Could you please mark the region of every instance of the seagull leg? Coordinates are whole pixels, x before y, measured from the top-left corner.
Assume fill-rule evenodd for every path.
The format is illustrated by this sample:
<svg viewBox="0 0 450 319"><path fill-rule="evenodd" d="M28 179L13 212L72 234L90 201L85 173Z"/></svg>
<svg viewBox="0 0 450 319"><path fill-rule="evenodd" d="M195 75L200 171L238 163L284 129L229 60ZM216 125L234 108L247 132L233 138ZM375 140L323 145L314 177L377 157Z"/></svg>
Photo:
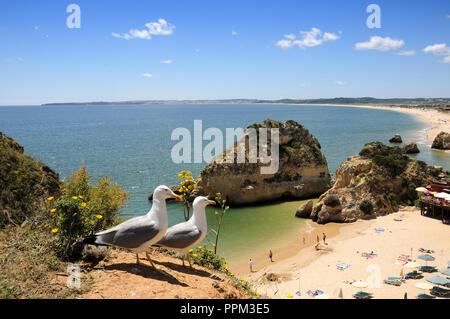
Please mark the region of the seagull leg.
<svg viewBox="0 0 450 319"><path fill-rule="evenodd" d="M186 254L186 257L189 263L190 268L192 268L192 266L189 256L189 254Z"/></svg>
<svg viewBox="0 0 450 319"><path fill-rule="evenodd" d="M151 265L155 270L159 271L155 266L153 263L153 262L148 253L149 252L145 252L147 258L151 264Z"/></svg>
<svg viewBox="0 0 450 319"><path fill-rule="evenodd" d="M186 256L182 255L181 257L182 261L182 266L185 267L184 258Z"/></svg>
<svg viewBox="0 0 450 319"><path fill-rule="evenodd" d="M136 253L136 262L138 266L140 264L139 257L138 253Z"/></svg>

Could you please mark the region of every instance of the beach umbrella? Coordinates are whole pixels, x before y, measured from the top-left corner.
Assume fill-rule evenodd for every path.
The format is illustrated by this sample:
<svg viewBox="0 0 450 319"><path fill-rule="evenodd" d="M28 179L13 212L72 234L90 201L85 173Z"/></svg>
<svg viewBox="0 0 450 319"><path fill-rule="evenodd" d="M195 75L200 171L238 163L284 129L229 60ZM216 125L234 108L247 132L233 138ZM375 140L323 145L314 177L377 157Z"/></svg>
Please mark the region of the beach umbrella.
<svg viewBox="0 0 450 319"><path fill-rule="evenodd" d="M415 286L416 287L420 289L426 290L430 289L434 286L429 283L423 282L419 282L421 283L416 283Z"/></svg>
<svg viewBox="0 0 450 319"><path fill-rule="evenodd" d="M427 261L426 262L426 265L428 261L434 261L435 259L434 257L428 254L422 254L424 255L420 255L416 258L423 260Z"/></svg>
<svg viewBox="0 0 450 319"><path fill-rule="evenodd" d="M440 192L442 193L438 193L434 195L435 198L439 198L444 199L448 198L450 195L446 193Z"/></svg>
<svg viewBox="0 0 450 319"><path fill-rule="evenodd" d="M427 189L431 189L431 185L427 185L426 187Z"/></svg>
<svg viewBox="0 0 450 319"><path fill-rule="evenodd" d="M404 272L402 267L400 274L400 277L403 277L404 276Z"/></svg>
<svg viewBox="0 0 450 319"><path fill-rule="evenodd" d="M338 298L343 299L343 292L341 287L338 295Z"/></svg>
<svg viewBox="0 0 450 319"><path fill-rule="evenodd" d="M421 265L415 262L408 262L405 266L405 267L410 268L416 268L420 266Z"/></svg>
<svg viewBox="0 0 450 319"><path fill-rule="evenodd" d="M440 269L439 272L447 276L450 276L450 269L446 268L448 269Z"/></svg>
<svg viewBox="0 0 450 319"><path fill-rule="evenodd" d="M426 280L434 284L441 285L446 285L450 283L450 280L440 276L428 276L430 277L426 277Z"/></svg>
<svg viewBox="0 0 450 319"><path fill-rule="evenodd" d="M357 282L352 283L353 286L359 288L364 288L368 287L368 284L365 282L361 281L357 281Z"/></svg>

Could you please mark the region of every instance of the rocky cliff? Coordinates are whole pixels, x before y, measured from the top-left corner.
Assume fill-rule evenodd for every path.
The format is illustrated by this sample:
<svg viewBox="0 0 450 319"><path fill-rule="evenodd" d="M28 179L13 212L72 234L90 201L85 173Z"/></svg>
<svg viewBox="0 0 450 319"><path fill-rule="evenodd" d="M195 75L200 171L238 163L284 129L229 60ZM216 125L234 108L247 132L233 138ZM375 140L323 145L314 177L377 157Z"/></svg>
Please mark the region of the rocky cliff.
<svg viewBox="0 0 450 319"><path fill-rule="evenodd" d="M360 218L370 218L398 211L400 205L412 205L417 198L416 188L426 185L435 179L442 172L442 168L430 166L423 162L415 160L404 154L402 148L386 146L380 142L367 143L359 154L350 158L345 162L341 164L336 173L336 181L333 187L320 197L310 216L315 221L322 224L329 222L353 222Z"/></svg>
<svg viewBox="0 0 450 319"><path fill-rule="evenodd" d="M220 192L230 205L246 205L276 200L284 198L299 199L316 197L323 193L331 187L331 175L328 169L327 162L320 150L320 145L316 138L305 128L300 124L294 121L280 122L268 119L261 123L248 126L257 130L261 128L279 128L279 168L277 172L272 174L261 174L260 168L267 165L260 162L256 163L235 163L224 163L221 159L225 158L227 152L241 148L245 149L246 159L248 159L248 141L245 137L217 157L202 170L197 180L198 189L196 193L205 195L214 198L214 194Z"/></svg>
<svg viewBox="0 0 450 319"><path fill-rule="evenodd" d="M20 223L37 211L45 207L48 196L59 196L61 184L58 174L46 165L39 162L28 156L24 155L24 148L12 139L0 132L0 227L9 222Z"/></svg>

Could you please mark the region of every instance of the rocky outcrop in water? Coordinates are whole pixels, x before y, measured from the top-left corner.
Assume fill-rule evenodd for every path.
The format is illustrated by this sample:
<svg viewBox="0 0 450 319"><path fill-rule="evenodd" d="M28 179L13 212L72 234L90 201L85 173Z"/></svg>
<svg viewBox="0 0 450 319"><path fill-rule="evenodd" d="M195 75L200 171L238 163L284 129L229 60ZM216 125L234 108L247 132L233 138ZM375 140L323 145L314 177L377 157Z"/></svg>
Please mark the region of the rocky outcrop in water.
<svg viewBox="0 0 450 319"><path fill-rule="evenodd" d="M420 149L419 151L417 144L414 142L406 142L403 148L402 149L403 153L408 154L415 154L420 153Z"/></svg>
<svg viewBox="0 0 450 319"><path fill-rule="evenodd" d="M396 134L388 141L391 143L402 143L402 139L400 135L401 134Z"/></svg>
<svg viewBox="0 0 450 319"><path fill-rule="evenodd" d="M417 198L416 188L432 182L442 171L442 167L436 167L428 165L424 162L415 160L404 154L401 148L387 146L380 142L367 143L359 154L350 158L345 162L341 164L336 173L336 181L333 187L320 197L311 214L312 219L321 224L332 222L353 222L361 218L370 218L398 211L400 205L412 205Z"/></svg>
<svg viewBox="0 0 450 319"><path fill-rule="evenodd" d="M273 174L261 174L260 168L269 164L255 163L227 163L221 162L227 152L244 148L246 156L248 156L248 139L242 139L216 158L202 170L197 180L198 187L196 193L214 198L214 194L220 192L230 205L246 205L283 199L300 199L316 197L323 193L331 187L332 177L328 169L327 162L320 149L320 145L316 138L305 128L300 124L294 121L280 122L268 119L259 124L253 124L248 128L279 128L279 170Z"/></svg>
<svg viewBox="0 0 450 319"><path fill-rule="evenodd" d="M301 218L309 218L311 214L313 207L313 202L314 201L310 200L309 201L300 206L299 207L296 212L295 216Z"/></svg>
<svg viewBox="0 0 450 319"><path fill-rule="evenodd" d="M432 148L436 149L445 150L450 150L450 134L442 131L437 135L432 144Z"/></svg>

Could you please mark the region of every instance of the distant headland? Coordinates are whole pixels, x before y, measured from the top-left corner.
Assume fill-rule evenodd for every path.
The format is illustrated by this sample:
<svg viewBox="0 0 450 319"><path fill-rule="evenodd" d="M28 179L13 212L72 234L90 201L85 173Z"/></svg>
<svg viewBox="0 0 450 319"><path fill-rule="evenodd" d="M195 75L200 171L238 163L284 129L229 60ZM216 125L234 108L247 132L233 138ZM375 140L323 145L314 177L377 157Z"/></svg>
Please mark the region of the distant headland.
<svg viewBox="0 0 450 319"><path fill-rule="evenodd" d="M43 106L54 105L112 105L135 104L213 104L265 104L269 103L278 104L324 104L347 105L386 105L398 106L402 105L409 106L433 106L450 107L450 98L392 98L382 99L370 97L359 97L357 98L341 97L335 98L300 99L278 99L274 100L258 99L222 99L200 100L140 100L118 101L103 101L81 102L72 102L50 103L42 104Z"/></svg>

